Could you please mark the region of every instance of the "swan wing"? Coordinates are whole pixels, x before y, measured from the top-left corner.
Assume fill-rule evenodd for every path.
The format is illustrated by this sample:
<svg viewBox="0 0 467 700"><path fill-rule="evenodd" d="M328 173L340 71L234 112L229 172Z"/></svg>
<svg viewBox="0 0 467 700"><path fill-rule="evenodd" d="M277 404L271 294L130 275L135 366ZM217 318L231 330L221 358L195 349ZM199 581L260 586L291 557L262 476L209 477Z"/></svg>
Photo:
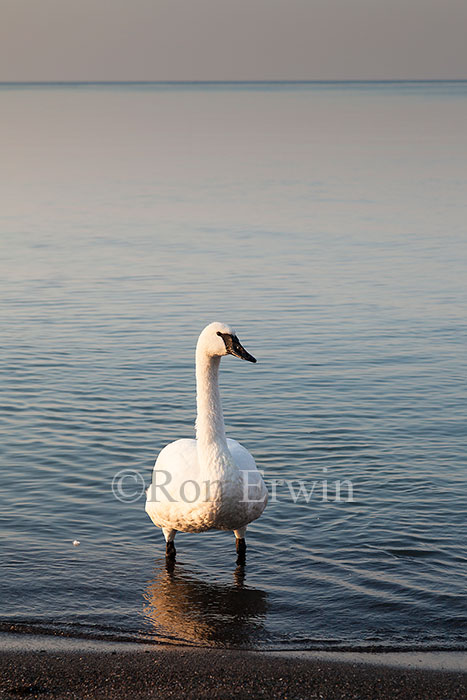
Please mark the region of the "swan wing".
<svg viewBox="0 0 467 700"><path fill-rule="evenodd" d="M260 516L266 506L268 498L268 492L260 472L258 470L254 459L250 452L242 445L235 440L228 438L227 442L229 450L236 465L242 474L244 485L244 498L249 501L251 519L255 519Z"/></svg>
<svg viewBox="0 0 467 700"><path fill-rule="evenodd" d="M197 480L199 473L199 468L196 444L196 439L180 439L165 446L159 454L154 466L151 484L146 492L147 497L145 509L155 524L161 527L166 525L171 517L177 518L179 509L184 505L179 503L180 499L180 486L188 481Z"/></svg>
<svg viewBox="0 0 467 700"><path fill-rule="evenodd" d="M254 459L250 452L245 447L235 440L227 437L227 443L229 450L236 465L241 471L257 471L257 467Z"/></svg>
<svg viewBox="0 0 467 700"><path fill-rule="evenodd" d="M197 444L195 439L179 439L169 444L162 449L155 463L154 470L170 472L172 479L178 482L182 479L195 478L198 476L199 472L197 449Z"/></svg>

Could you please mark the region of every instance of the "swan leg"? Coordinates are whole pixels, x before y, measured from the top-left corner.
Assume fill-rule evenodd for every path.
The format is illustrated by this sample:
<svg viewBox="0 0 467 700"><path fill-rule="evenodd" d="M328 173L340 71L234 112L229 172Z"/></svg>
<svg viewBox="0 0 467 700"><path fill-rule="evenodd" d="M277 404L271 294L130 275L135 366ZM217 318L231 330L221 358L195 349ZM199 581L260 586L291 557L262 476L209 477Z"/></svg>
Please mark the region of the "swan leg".
<svg viewBox="0 0 467 700"><path fill-rule="evenodd" d="M175 560L176 552L174 543L174 539L176 534L176 530L165 528L163 528L163 533L166 540L166 558L171 560Z"/></svg>
<svg viewBox="0 0 467 700"><path fill-rule="evenodd" d="M236 539L237 565L244 565L246 561L246 544L245 539L246 527L234 530L234 532Z"/></svg>

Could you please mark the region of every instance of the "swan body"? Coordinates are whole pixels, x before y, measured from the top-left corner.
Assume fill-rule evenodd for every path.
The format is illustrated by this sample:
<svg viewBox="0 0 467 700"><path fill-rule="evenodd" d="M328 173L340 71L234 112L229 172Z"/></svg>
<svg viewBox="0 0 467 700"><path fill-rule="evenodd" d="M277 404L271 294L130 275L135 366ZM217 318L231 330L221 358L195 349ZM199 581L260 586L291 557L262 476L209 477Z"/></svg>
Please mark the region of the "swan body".
<svg viewBox="0 0 467 700"><path fill-rule="evenodd" d="M247 525L261 515L267 503L267 489L251 454L238 442L226 437L218 384L218 373L221 357L230 354L252 362L257 362L241 345L234 331L224 324L215 322L207 326L200 335L196 351L197 406L196 439L180 439L163 448L155 463L152 482L147 492L146 511L155 525L162 528L167 544L166 554L173 559L175 555L174 538L177 531L188 532L200 532L213 529L233 531L236 537L240 564L244 558L246 546L244 538Z"/></svg>
<svg viewBox="0 0 467 700"><path fill-rule="evenodd" d="M164 529L173 529L184 532L200 532L212 529L227 530L237 530L259 517L264 509L265 487L252 456L239 442L228 438L227 444L233 464L232 468L225 471L221 484L217 478L205 479L199 464L197 445L197 441L193 439L180 439L166 446L161 452L156 462L153 481L148 490L146 509L154 524ZM173 477L165 487L167 473L172 473ZM242 501L245 491L250 501ZM159 502L153 504L153 496L159 497ZM185 498L187 502L182 501L180 497ZM170 495L170 501L166 494Z"/></svg>

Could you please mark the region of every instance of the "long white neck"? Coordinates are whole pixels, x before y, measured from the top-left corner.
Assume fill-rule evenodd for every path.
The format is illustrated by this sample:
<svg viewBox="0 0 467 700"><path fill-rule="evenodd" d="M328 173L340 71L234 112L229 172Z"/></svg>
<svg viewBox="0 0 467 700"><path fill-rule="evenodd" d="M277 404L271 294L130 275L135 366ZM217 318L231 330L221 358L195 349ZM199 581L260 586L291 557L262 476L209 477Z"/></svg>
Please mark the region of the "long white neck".
<svg viewBox="0 0 467 700"><path fill-rule="evenodd" d="M210 357L201 348L197 348L196 355L197 412L196 429L197 440L204 445L211 445L215 443L227 447L224 422L218 382L218 376L221 357Z"/></svg>
<svg viewBox="0 0 467 700"><path fill-rule="evenodd" d="M198 347L196 353L197 412L196 431L198 457L201 473L207 476L213 476L220 477L235 467L228 449L218 382L218 376L221 357L212 357L206 354L202 347Z"/></svg>

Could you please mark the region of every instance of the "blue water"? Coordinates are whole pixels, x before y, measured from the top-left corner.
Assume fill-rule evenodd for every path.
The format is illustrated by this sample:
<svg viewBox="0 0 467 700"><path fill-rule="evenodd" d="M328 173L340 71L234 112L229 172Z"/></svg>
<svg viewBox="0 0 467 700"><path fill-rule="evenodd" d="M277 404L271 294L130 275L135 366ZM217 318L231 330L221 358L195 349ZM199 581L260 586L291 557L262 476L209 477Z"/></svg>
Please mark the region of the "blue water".
<svg viewBox="0 0 467 700"><path fill-rule="evenodd" d="M265 648L466 648L466 358L467 82L366 84L1 86L0 91L1 146L0 193L0 310L2 321L0 422L2 571L0 629L205 645ZM258 365L227 358L222 362L221 387L228 435L241 441L254 455L271 490L277 478L276 497L249 530L247 567L237 567L231 533L178 534L175 570L165 568L163 537L144 512L144 498L117 500L111 491L112 479L121 469L136 470L149 485L154 458L167 442L192 435L195 416L194 348L199 331L212 319L231 323ZM315 487L309 499L292 499L289 481ZM336 501L335 480L351 481L353 501L346 486Z"/></svg>

